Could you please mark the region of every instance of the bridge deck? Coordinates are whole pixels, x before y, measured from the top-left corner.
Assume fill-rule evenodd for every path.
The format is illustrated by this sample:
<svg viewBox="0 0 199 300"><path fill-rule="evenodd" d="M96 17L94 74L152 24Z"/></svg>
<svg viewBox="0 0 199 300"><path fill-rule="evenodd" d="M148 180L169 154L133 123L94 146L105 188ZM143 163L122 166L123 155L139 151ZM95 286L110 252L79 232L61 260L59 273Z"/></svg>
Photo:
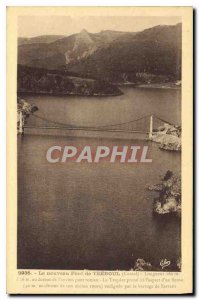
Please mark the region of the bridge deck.
<svg viewBox="0 0 199 300"><path fill-rule="evenodd" d="M132 130L116 129L109 129L97 128L93 128L75 127L66 127L48 126L49 127L41 126L29 126L27 125L23 127L25 128L29 128L42 129L51 129L64 130L81 131L93 131L110 132L121 132L134 133L138 133L149 134L149 131L136 130Z"/></svg>
<svg viewBox="0 0 199 300"><path fill-rule="evenodd" d="M125 136L129 134L129 138L134 139L136 135L143 139L143 137L150 139L153 131L154 125L156 129L157 128L164 123L171 124L163 120L156 116L152 115L147 115L131 121L115 124L104 125L94 126L85 126L70 124L60 123L62 122L47 119L44 115L33 114L26 120L27 124L23 124L20 121L19 128L19 132L23 133L25 130L25 133L42 134L53 135L76 136L74 135L88 136L89 132L95 135L99 138L99 132L103 133L103 135L108 134L110 139L110 133L115 136L120 134Z"/></svg>
<svg viewBox="0 0 199 300"><path fill-rule="evenodd" d="M137 140L148 140L149 138L149 133L139 132L140 131L134 132L119 131L89 130L79 130L75 128L74 130L62 129L55 127L57 128L51 128L50 130L45 128L39 127L28 127L28 126L24 128L24 134L27 135L35 135L56 136L68 137L81 138L86 138L107 139L116 139Z"/></svg>

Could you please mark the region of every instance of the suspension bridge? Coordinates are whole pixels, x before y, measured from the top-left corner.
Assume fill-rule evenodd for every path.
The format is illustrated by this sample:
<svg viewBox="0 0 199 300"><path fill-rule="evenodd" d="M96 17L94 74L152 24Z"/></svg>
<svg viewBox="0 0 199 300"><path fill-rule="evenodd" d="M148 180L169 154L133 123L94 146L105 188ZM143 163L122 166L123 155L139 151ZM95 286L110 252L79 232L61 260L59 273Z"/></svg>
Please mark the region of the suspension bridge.
<svg viewBox="0 0 199 300"><path fill-rule="evenodd" d="M152 138L152 134L154 130L166 123L171 125L171 123L155 115L146 115L127 122L124 122L111 124L95 126L91 126L77 125L59 122L54 120L51 120L39 114L31 114L28 118L24 118L23 114L21 111L18 124L18 132L23 134L32 130L30 129L43 130L49 130L76 131L95 132L110 132L115 133L113 132L128 133L135 134L144 135L150 139Z"/></svg>

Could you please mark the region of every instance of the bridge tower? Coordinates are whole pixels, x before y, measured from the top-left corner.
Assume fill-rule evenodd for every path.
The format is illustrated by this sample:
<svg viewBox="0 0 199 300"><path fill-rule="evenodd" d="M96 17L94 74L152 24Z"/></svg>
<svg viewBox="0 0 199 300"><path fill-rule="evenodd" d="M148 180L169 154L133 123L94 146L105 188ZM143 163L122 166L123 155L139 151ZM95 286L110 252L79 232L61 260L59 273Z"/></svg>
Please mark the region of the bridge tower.
<svg viewBox="0 0 199 300"><path fill-rule="evenodd" d="M21 110L19 112L19 133L23 135L24 134L23 119L23 114Z"/></svg>
<svg viewBox="0 0 199 300"><path fill-rule="evenodd" d="M153 126L153 115L150 116L150 120L149 133L149 140L152 140Z"/></svg>

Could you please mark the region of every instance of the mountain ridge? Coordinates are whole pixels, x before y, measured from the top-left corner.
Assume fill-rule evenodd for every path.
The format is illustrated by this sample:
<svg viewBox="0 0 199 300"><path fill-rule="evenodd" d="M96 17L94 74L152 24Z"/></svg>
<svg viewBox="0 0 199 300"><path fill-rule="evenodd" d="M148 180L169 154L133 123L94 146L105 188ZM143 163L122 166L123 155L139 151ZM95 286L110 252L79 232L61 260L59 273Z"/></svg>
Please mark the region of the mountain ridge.
<svg viewBox="0 0 199 300"><path fill-rule="evenodd" d="M62 38L67 37L63 35L39 35L41 36L29 37L19 37L18 40L18 45L30 44L39 43L50 43Z"/></svg>
<svg viewBox="0 0 199 300"><path fill-rule="evenodd" d="M18 50L18 63L22 65L39 67L49 69L60 69L75 73L82 76L95 78L117 83L128 82L142 82L154 80L157 81L157 77L164 81L169 80L173 81L181 79L181 23L174 25L160 25L146 29L137 33L133 32L125 32L106 30L101 31L98 33L90 33L84 29L79 33L58 39L50 43L36 43L19 45Z"/></svg>

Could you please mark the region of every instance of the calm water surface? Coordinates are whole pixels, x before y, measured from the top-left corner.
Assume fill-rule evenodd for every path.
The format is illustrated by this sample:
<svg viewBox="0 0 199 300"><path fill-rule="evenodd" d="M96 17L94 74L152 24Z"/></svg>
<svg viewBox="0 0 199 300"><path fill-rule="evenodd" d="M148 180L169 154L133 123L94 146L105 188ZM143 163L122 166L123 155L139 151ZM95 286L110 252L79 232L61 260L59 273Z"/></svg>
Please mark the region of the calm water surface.
<svg viewBox="0 0 199 300"><path fill-rule="evenodd" d="M168 220L155 218L152 213L152 203L157 194L147 191L146 185L157 183L168 169L180 174L180 154L159 150L158 145L154 143L132 139L114 139L113 133L109 138L101 133L96 137L86 137L43 135L41 131L39 134L25 134L24 138L18 137L18 268L76 269L97 269L108 270L133 268L135 258L143 258L158 267L161 258L171 259L172 268L176 269L176 261L180 254L180 222L173 217ZM38 106L39 110L36 114L45 116L52 120L78 125L93 126L125 122L149 114L155 114L173 123L180 123L180 90L174 90L125 88L123 96L102 98L31 96L25 98L31 103ZM153 163L147 164L125 164L104 162L97 164L79 163L71 162L64 164L51 164L47 162L45 156L47 150L51 145L62 145L67 144L81 147L85 145L95 146L100 145L149 145L150 153Z"/></svg>

